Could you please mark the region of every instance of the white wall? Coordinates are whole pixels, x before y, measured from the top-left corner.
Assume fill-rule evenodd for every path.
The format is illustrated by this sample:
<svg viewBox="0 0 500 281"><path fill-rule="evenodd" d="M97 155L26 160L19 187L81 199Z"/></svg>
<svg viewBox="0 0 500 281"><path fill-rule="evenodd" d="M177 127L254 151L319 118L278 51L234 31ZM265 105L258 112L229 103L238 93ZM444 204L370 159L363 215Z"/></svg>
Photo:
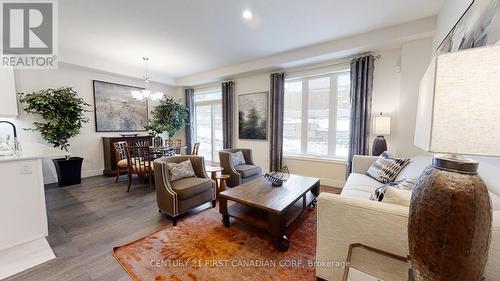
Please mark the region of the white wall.
<svg viewBox="0 0 500 281"><path fill-rule="evenodd" d="M15 74L16 78L16 86L17 92L25 92L27 93L47 88L53 88L65 86L70 86L74 88L85 101L93 106L94 102L92 80L99 80L141 87L144 83L139 79L134 79L112 74L100 72L69 65L60 64L58 69L54 70L17 70ZM70 152L75 156L84 157L82 172L83 177L98 175L102 174L104 167L102 137L107 136L119 136L119 132L107 133L95 133L95 120L93 111L86 114L89 119L89 123L84 124L79 135L70 140ZM24 130L21 128L30 128L34 119L33 115L28 116L24 111L20 110L18 118L8 120L13 120L18 128L18 132L21 143L37 142L38 143L46 143L41 137L39 133ZM55 170L51 160L44 160L43 166L45 182L48 183L57 181ZM150 87L154 90L161 91L169 95L173 95L177 94L175 88L166 85L153 83ZM9 133L8 128L3 127L0 132L0 136ZM147 134L147 132L138 132L141 134ZM179 136L183 136L183 132L180 132Z"/></svg>
<svg viewBox="0 0 500 281"><path fill-rule="evenodd" d="M269 171L269 132L270 120L268 117L268 138L266 141L252 140L240 140L238 136L238 96L242 94L261 92L268 92L268 98L269 100L270 80L270 73L258 74L260 75L251 76L234 80L235 81L234 114L234 148L248 148L252 149L254 161L265 171ZM270 109L268 106L268 116L270 116ZM269 101L268 103L270 107Z"/></svg>
<svg viewBox="0 0 500 281"><path fill-rule="evenodd" d="M432 45L433 39L430 37L412 41L402 44L401 48L376 52L382 57L375 62L374 85L372 107L372 115L375 116L381 112L385 115L391 116L391 135L386 136L389 152L402 156L411 156L423 154L424 152L413 145L419 85L421 79L430 62L432 54ZM369 139L371 144L375 136L371 134Z"/></svg>
<svg viewBox="0 0 500 281"><path fill-rule="evenodd" d="M399 111L397 133L398 138L397 143L397 154L403 156L411 156L420 155L425 152L414 145L414 136L416 120L416 115L418 102L419 84L432 58L432 38L425 39L408 42L403 44L401 54L401 83L400 88Z"/></svg>
<svg viewBox="0 0 500 281"><path fill-rule="evenodd" d="M401 48L386 50L377 52L381 57L375 61L375 65L372 99L372 117L382 113L387 116L391 116L391 135L385 136L387 143L389 152L397 154L397 146L398 134L397 130L399 109L400 90L401 80ZM375 137L377 137L373 134L370 134L370 144L372 144ZM371 128L373 128L373 124L371 124Z"/></svg>

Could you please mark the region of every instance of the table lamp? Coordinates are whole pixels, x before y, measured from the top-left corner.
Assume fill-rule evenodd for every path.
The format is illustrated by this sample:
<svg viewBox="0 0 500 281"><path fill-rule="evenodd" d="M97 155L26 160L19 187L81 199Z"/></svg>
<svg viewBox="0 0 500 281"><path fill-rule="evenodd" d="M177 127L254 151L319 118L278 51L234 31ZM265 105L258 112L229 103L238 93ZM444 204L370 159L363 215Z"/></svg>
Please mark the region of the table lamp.
<svg viewBox="0 0 500 281"><path fill-rule="evenodd" d="M487 188L477 174L478 162L465 158L461 155L500 156L500 54L500 45L496 45L440 55L432 61L420 84L414 144L428 152L444 154L435 154L431 166L427 167L419 178L413 191L410 209L408 229L410 260L416 279L430 281L463 280L480 281L486 264L491 234L492 208Z"/></svg>
<svg viewBox="0 0 500 281"><path fill-rule="evenodd" d="M383 116L381 112L379 116L374 117L373 121L374 133L376 136L373 143L372 150L372 156L380 156L383 152L387 151L387 144L384 135L390 135L391 131L391 117L387 116Z"/></svg>

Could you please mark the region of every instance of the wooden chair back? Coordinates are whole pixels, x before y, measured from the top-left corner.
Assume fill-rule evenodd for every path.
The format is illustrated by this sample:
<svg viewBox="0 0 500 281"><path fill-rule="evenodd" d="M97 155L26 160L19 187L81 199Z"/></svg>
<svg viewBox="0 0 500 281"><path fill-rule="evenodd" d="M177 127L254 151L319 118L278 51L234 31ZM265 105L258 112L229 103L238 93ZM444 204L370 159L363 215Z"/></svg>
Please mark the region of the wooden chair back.
<svg viewBox="0 0 500 281"><path fill-rule="evenodd" d="M198 155L199 151L200 142L196 142L198 143L194 143L192 151L192 155Z"/></svg>
<svg viewBox="0 0 500 281"><path fill-rule="evenodd" d="M149 147L151 145L150 141L146 140L142 141L136 141L135 146L140 147Z"/></svg>
<svg viewBox="0 0 500 281"><path fill-rule="evenodd" d="M126 147L128 147L128 143L125 141L120 141L118 142L114 142L113 145L115 156L115 162L117 163L121 160L126 159L127 157Z"/></svg>
<svg viewBox="0 0 500 281"><path fill-rule="evenodd" d="M127 158L129 170L129 173L138 174L146 174L151 172L152 170L151 164L152 160L151 152L149 146L127 146L126 150L127 152Z"/></svg>
<svg viewBox="0 0 500 281"><path fill-rule="evenodd" d="M181 154L182 140L183 139L178 139L174 140L165 140L165 146L170 147L172 147L175 151L176 154Z"/></svg>

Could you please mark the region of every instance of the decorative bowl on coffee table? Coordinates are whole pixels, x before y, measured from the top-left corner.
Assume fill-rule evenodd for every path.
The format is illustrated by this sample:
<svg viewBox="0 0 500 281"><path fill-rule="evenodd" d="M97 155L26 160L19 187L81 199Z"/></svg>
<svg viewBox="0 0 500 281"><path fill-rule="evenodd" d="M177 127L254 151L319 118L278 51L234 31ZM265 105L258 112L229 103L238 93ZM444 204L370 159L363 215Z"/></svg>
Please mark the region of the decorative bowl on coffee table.
<svg viewBox="0 0 500 281"><path fill-rule="evenodd" d="M289 171L287 166L284 166L280 171L276 171L269 173L265 174L264 178L265 177L268 181L270 181L273 186L277 187L282 186L284 182L285 182L289 179L290 175Z"/></svg>

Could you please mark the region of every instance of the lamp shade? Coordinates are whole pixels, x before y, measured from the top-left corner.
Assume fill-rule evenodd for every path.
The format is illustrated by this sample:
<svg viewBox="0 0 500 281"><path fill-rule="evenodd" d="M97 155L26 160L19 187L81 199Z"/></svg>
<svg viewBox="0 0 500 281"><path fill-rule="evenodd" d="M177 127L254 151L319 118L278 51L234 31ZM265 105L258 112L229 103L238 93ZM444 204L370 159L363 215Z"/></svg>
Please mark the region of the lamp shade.
<svg viewBox="0 0 500 281"><path fill-rule="evenodd" d="M421 81L418 101L417 118L414 141L415 145L429 152L440 153L500 156L500 45L471 49L454 53L443 54L434 58Z"/></svg>
<svg viewBox="0 0 500 281"><path fill-rule="evenodd" d="M387 116L376 116L373 121L374 129L374 134L378 136L386 135L390 135L391 131L391 117Z"/></svg>

